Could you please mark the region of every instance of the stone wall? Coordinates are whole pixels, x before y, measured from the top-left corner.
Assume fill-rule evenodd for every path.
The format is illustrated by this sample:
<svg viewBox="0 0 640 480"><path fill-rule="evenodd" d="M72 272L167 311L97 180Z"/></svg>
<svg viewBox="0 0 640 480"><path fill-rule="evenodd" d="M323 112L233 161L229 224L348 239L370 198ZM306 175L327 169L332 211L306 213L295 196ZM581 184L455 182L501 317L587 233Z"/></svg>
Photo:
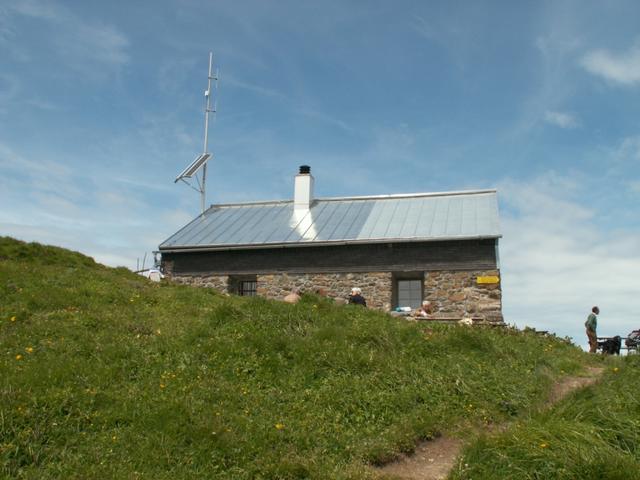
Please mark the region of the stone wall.
<svg viewBox="0 0 640 480"><path fill-rule="evenodd" d="M483 318L489 321L503 321L502 310L502 300L501 284L477 284L477 276L500 276L499 270L487 270L483 271L461 271L455 272L445 271L425 272L424 285L424 296L434 304L434 315L460 317L466 316Z"/></svg>
<svg viewBox="0 0 640 480"><path fill-rule="evenodd" d="M376 272L360 273L285 274L258 275L258 294L268 298L281 299L296 288L303 292L310 292L314 293L320 290L328 297L336 299L347 299L352 287L358 287L362 289L362 294L365 298L369 307L386 310L391 309L392 287L392 274L387 272L380 273Z"/></svg>
<svg viewBox="0 0 640 480"><path fill-rule="evenodd" d="M177 283L202 287L213 288L221 292L228 293L228 283L229 277L225 275L168 275L171 280Z"/></svg>
<svg viewBox="0 0 640 480"><path fill-rule="evenodd" d="M446 317L461 318L466 316L485 319L489 321L503 321L502 312L502 295L500 283L492 284L477 284L477 276L500 276L499 270L485 270L481 271L429 271L424 273L424 297L433 303L435 317ZM367 272L363 273L323 273L319 274L299 273L289 273L256 275L258 296L274 299L282 299L295 288L303 292L316 292L320 290L330 298L346 300L352 287L360 287L368 305L373 308L388 310L392 308L393 288L393 275L388 272ZM180 283L212 288L227 293L236 293L237 280L244 277L221 275L171 275L172 280Z"/></svg>

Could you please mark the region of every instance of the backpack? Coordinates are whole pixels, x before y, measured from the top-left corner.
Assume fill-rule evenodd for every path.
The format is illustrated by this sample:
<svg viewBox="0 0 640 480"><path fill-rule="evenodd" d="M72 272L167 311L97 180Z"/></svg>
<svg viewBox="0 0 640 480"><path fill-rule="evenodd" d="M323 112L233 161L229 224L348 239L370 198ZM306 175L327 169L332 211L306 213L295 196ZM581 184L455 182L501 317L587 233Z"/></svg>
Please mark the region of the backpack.
<svg viewBox="0 0 640 480"><path fill-rule="evenodd" d="M602 344L602 351L604 354L619 355L621 346L621 336L616 336L608 339Z"/></svg>
<svg viewBox="0 0 640 480"><path fill-rule="evenodd" d="M635 330L630 333L625 340L625 346L628 347L637 348L640 344L640 330Z"/></svg>

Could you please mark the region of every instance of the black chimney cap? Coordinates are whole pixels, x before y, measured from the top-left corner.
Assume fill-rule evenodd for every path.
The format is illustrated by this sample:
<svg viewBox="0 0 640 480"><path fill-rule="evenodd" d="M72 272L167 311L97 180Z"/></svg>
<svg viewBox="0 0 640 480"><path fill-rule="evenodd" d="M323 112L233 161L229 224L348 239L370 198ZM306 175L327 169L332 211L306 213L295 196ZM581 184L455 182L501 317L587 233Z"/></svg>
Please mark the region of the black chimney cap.
<svg viewBox="0 0 640 480"><path fill-rule="evenodd" d="M310 174L311 167L307 165L301 165L299 168L299 174Z"/></svg>

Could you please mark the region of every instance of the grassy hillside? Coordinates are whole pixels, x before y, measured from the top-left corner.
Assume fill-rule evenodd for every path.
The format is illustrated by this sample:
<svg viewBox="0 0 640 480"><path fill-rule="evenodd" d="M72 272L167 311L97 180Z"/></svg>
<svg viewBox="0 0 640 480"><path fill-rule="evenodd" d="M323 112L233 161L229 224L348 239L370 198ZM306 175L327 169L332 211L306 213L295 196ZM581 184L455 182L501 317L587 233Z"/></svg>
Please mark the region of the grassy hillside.
<svg viewBox="0 0 640 480"><path fill-rule="evenodd" d="M254 298L227 297L206 289L152 283L123 269L110 269L74 252L0 237L0 474L8 478L144 479L373 478L368 465L389 459L401 451L410 451L416 441L460 425L498 422L519 414L542 402L555 376L578 371L585 355L577 348L560 341L510 329L455 327L416 324L358 307L333 305L323 298L306 297L296 306Z"/></svg>
<svg viewBox="0 0 640 480"><path fill-rule="evenodd" d="M632 355L625 357L608 359L604 377L596 387L579 391L552 409L526 416L502 434L489 437L483 437L468 448L452 477L457 480L491 480L495 479L532 480L545 478L595 480L629 480L640 479L640 376L640 355Z"/></svg>

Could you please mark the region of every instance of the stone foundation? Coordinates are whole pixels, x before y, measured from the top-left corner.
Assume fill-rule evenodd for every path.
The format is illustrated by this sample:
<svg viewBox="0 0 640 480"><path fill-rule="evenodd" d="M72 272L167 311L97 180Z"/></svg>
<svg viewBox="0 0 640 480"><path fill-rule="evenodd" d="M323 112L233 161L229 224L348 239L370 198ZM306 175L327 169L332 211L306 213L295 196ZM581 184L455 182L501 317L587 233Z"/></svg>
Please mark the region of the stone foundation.
<svg viewBox="0 0 640 480"><path fill-rule="evenodd" d="M258 275L258 294L268 298L281 299L294 288L298 288L302 292L309 292L316 293L320 291L329 298L347 300L352 287L358 287L362 289L362 294L365 298L369 307L385 310L391 309L392 286L392 274L385 272L378 273L373 272L365 273L338 273L316 274L284 274Z"/></svg>
<svg viewBox="0 0 640 480"><path fill-rule="evenodd" d="M424 297L433 303L435 317L452 318L472 317L494 322L503 322L501 284L477 284L477 276L500 276L499 270L485 270L483 271L429 271L424 273ZM291 273L256 275L258 296L274 299L282 299L295 288L303 292L319 292L336 300L346 300L352 287L360 287L369 307L384 310L391 310L393 293L393 274L389 272L366 272L364 273L343 273L299 274ZM211 288L227 293L237 293L238 280L250 278L245 276L207 275L170 275L172 280L179 283Z"/></svg>
<svg viewBox="0 0 640 480"><path fill-rule="evenodd" d="M229 277L226 275L204 275L200 276L196 275L168 275L171 280L177 283L201 287L213 288L221 292L228 293L228 283Z"/></svg>
<svg viewBox="0 0 640 480"><path fill-rule="evenodd" d="M486 271L443 271L425 272L424 285L424 296L433 303L435 316L467 317L482 318L488 321L503 322L501 297L501 283L491 284L477 284L477 276L500 276L499 271L495 270Z"/></svg>

